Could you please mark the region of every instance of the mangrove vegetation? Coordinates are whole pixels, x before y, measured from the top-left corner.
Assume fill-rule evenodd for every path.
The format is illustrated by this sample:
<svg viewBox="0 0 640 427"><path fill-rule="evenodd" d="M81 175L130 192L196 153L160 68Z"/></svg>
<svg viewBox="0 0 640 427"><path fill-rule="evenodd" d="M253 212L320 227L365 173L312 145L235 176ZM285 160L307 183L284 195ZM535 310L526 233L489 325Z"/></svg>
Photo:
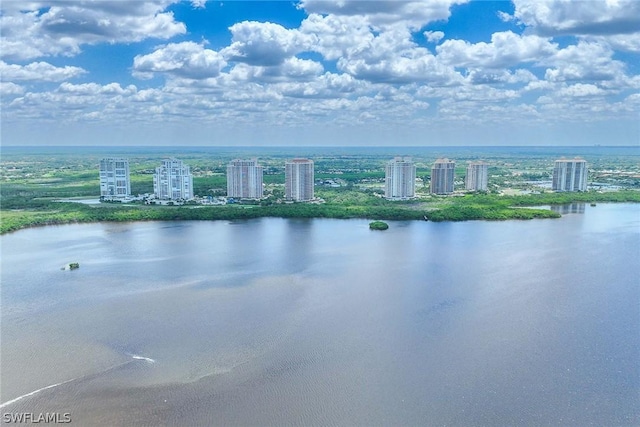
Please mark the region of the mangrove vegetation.
<svg viewBox="0 0 640 427"><path fill-rule="evenodd" d="M488 192L437 196L429 194L430 165L439 154L425 149L412 153L417 166L416 200L390 201L384 198L384 166L390 156L389 152L344 151L338 154L319 150L295 154L314 158L316 175L315 195L322 200L318 203L284 203L284 160L291 157L293 153L270 150L260 160L264 167L265 199L228 205L200 205L192 202L181 206L154 206L140 202L83 204L68 201L75 198L97 199L100 191L97 164L105 152L98 150L60 149L49 152L16 151L4 150L0 165L0 234L34 226L105 221L236 220L262 217L364 219L385 221L394 220L418 220L441 221L531 219L538 218L557 218L561 215L547 206L575 203L640 202L640 183L637 158L626 153L608 157L598 154L590 158L590 177L620 190L567 193L552 193L535 183L550 179L550 168L557 153L543 156L536 152L508 153L496 152L492 154ZM195 194L206 198L226 195L226 165L230 159L246 157L246 153L219 149L213 154L209 152L189 151L180 157L193 169ZM160 159L176 153L130 148L121 155L130 158L132 194L152 193L153 189L152 174ZM458 154L456 173L456 190L462 187L464 175L464 161L487 157L486 153L464 151Z"/></svg>

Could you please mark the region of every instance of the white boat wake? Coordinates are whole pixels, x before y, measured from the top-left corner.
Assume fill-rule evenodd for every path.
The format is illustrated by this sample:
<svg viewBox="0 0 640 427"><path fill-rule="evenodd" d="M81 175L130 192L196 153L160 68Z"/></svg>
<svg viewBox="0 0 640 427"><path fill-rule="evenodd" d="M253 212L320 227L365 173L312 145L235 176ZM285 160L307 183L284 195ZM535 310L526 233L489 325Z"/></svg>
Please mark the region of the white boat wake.
<svg viewBox="0 0 640 427"><path fill-rule="evenodd" d="M147 357L137 355L133 355L132 353L131 357L134 359L139 360L143 360L149 363L155 363L155 360Z"/></svg>
<svg viewBox="0 0 640 427"><path fill-rule="evenodd" d="M50 389L78 380L91 376L98 375L111 370L115 368L123 366L133 362L136 360L143 360L150 364L155 363L155 360L147 357L132 354L128 354L134 360L130 360L110 367L96 374L91 374L80 377L74 378L61 382L44 387L20 396L6 402L0 404L0 408L3 408L7 406L17 402L25 398L30 397L36 394L46 390Z"/></svg>
<svg viewBox="0 0 640 427"><path fill-rule="evenodd" d="M23 395L8 401L1 404L0 403L0 408L2 408L9 405L28 397L32 396L42 391L49 389L68 383L77 379L79 378L75 378L69 380L58 383L44 387L39 389Z"/></svg>

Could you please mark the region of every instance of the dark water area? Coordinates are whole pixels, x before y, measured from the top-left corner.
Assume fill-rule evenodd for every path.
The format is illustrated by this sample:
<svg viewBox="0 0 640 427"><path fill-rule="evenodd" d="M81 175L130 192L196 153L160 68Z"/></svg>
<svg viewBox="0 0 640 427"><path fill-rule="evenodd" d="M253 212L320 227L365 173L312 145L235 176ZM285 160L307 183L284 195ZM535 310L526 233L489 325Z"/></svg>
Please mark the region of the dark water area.
<svg viewBox="0 0 640 427"><path fill-rule="evenodd" d="M293 220L269 218L248 221L116 223L58 226L24 230L1 237L1 413L69 413L74 425L640 425L640 204L601 204L579 208L557 220L445 223L391 222L389 231L370 231L365 220ZM60 270L68 262L79 262L79 270Z"/></svg>

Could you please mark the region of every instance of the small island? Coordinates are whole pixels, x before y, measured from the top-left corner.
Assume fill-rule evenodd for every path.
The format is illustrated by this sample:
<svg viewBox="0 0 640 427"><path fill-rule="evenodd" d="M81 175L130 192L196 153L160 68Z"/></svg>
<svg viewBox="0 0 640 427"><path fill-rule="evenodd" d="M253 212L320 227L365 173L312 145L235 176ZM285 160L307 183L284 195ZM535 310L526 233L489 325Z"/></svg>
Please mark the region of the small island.
<svg viewBox="0 0 640 427"><path fill-rule="evenodd" d="M61 270L74 270L79 268L79 264L80 263L74 262L66 264L62 268L61 266Z"/></svg>
<svg viewBox="0 0 640 427"><path fill-rule="evenodd" d="M389 227L390 226L386 223L382 221L374 221L369 224L369 228L372 230L387 230Z"/></svg>

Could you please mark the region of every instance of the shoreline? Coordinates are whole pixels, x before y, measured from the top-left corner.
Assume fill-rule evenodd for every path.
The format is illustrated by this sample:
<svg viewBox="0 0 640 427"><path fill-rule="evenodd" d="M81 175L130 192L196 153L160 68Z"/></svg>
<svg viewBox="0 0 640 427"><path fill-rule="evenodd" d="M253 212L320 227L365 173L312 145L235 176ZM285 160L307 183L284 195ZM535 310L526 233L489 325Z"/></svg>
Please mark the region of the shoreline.
<svg viewBox="0 0 640 427"><path fill-rule="evenodd" d="M161 207L148 209L137 207L113 207L105 208L97 207L81 208L71 212L56 211L52 212L23 210L19 211L0 211L0 236L23 229L43 226L88 223L154 221L204 221L253 219L270 217L308 219L318 218L329 219L350 219L411 221L415 220L424 221L425 217L430 221L436 222L478 220L487 220L496 221L513 219L524 220L540 218L560 218L561 214L548 210L523 207L514 207L498 209L456 209L448 208L427 211L408 208L384 207L367 207L357 206L351 207L293 205L281 207L254 207L245 209L234 207L200 207L196 209L189 207ZM7 218L7 215L19 214L12 218Z"/></svg>
<svg viewBox="0 0 640 427"><path fill-rule="evenodd" d="M52 202L47 200L10 204L11 208L0 210L0 235L23 229L41 226L80 223L146 221L217 220L232 220L268 217L293 218L320 218L382 220L426 220L435 222L481 220L493 221L561 218L560 213L539 206L567 205L573 203L640 203L640 191L628 190L608 193L555 193L521 196L502 196L491 194L473 194L455 198L442 198L399 205L381 204L350 205L346 204L312 204L298 203L294 204L211 206L162 206L102 204L98 205L87 205L69 202Z"/></svg>

